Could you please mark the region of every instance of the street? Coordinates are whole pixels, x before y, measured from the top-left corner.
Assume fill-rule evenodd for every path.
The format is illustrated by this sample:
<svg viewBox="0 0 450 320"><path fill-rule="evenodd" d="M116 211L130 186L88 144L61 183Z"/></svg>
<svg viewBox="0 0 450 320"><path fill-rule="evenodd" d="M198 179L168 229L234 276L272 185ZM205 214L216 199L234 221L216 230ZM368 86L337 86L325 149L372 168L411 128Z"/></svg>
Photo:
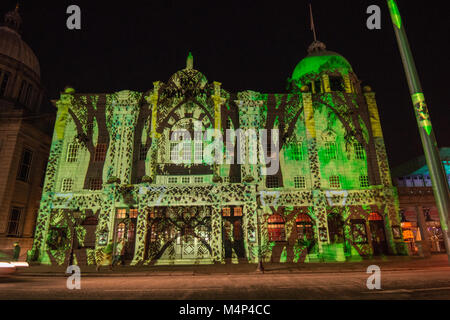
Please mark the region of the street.
<svg viewBox="0 0 450 320"><path fill-rule="evenodd" d="M381 271L381 289L369 290L366 285L369 275L364 268L359 272L355 271L345 272L273 274L217 274L195 275L189 274L163 275L159 274L142 276L138 275L89 276L81 277L81 289L68 290L66 286L67 278L63 276L35 276L23 274L0 278L0 299L182 299L328 299L450 299L450 267L432 267L419 270Z"/></svg>

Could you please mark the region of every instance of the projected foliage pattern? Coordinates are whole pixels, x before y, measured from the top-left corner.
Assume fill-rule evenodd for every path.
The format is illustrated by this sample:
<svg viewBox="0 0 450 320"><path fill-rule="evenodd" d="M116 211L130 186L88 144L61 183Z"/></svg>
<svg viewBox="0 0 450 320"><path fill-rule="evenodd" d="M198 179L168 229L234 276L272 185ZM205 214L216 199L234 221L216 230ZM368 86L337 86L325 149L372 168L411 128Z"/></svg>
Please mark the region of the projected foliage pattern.
<svg viewBox="0 0 450 320"><path fill-rule="evenodd" d="M58 112L38 219L34 246L28 257L42 263L60 265L68 262L73 242L76 247L74 261L79 264L102 263L106 247L115 243L121 237L127 239L126 260L133 265L142 264L256 262L260 253L265 261L286 262L342 261L350 257L356 259L373 255L385 243L384 253L406 254L402 239L393 239L392 226L399 226L397 194L391 184L388 165L374 93L369 88L362 91L350 65L340 56L323 51L316 60L313 53L302 61L294 72L289 94L266 94L253 91L229 93L217 82L209 83L204 75L192 68L192 56L188 57L187 67L174 74L167 82L154 82L153 88L144 93L126 90L110 94L79 94L68 88L56 103ZM194 122L200 123L202 130L217 129L225 136L226 129L256 129L279 129L280 168L274 176L265 176L260 173L265 165L261 163L228 163L189 162L180 164L171 162L171 133L181 128L192 132ZM83 223L93 217L98 221L94 228ZM384 229L384 243L380 239L375 227ZM377 222L370 219L375 211L381 217ZM249 146L241 143L241 150L249 154ZM74 211L81 211L81 217L74 219ZM230 147L236 155L237 144ZM204 147L212 142L202 141Z"/></svg>

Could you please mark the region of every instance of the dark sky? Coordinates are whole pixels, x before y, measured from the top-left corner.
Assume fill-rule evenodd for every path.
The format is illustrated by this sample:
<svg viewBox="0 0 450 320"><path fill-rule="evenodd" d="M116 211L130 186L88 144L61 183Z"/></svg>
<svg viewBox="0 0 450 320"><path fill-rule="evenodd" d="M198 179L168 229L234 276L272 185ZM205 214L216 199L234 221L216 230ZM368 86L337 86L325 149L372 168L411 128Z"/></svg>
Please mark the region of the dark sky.
<svg viewBox="0 0 450 320"><path fill-rule="evenodd" d="M23 18L22 36L40 59L42 81L50 98L57 98L64 85L71 84L79 92L110 92L125 89L144 91L152 87L155 80L165 81L178 70L184 68L188 51L193 51L194 67L206 75L209 81L219 81L227 91L253 90L262 92L283 93L286 89L286 81L299 61L305 57L307 48L313 39L310 29L308 1L191 1L156 0L152 1L76 1L21 1L20 11ZM318 37L330 50L338 52L348 59L364 85L370 85L377 94L382 126L391 167L423 153L405 77L386 3L379 0L312 0ZM439 147L450 146L449 83L450 23L445 1L422 2L398 0L429 108ZM71 4L80 5L82 14L82 29L75 31L66 29L66 7ZM366 8L371 4L378 4L382 10L382 30L371 30L366 29ZM15 6L16 0L3 0L0 6L1 16Z"/></svg>

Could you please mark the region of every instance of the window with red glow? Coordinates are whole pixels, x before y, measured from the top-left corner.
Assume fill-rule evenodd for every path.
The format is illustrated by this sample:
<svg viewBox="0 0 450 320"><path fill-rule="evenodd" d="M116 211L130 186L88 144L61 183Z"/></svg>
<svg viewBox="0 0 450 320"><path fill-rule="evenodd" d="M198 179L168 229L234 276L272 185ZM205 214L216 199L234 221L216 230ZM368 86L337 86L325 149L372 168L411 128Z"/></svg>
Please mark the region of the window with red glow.
<svg viewBox="0 0 450 320"><path fill-rule="evenodd" d="M285 241L285 223L283 219L280 215L273 215L269 217L268 222L268 229L269 241Z"/></svg>

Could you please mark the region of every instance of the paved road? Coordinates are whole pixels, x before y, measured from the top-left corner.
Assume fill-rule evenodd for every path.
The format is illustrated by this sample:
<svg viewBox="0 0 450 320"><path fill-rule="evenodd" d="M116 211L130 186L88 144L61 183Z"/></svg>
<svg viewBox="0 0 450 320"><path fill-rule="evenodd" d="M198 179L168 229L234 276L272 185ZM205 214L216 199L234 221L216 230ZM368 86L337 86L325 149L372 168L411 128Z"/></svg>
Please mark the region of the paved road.
<svg viewBox="0 0 450 320"><path fill-rule="evenodd" d="M368 276L363 269L362 272L290 274L208 275L161 275L147 276L81 277L81 290L67 290L65 277L17 275L9 278L0 278L0 299L450 299L450 267L438 267L420 270L386 271L381 270L381 290L367 290L366 283Z"/></svg>

